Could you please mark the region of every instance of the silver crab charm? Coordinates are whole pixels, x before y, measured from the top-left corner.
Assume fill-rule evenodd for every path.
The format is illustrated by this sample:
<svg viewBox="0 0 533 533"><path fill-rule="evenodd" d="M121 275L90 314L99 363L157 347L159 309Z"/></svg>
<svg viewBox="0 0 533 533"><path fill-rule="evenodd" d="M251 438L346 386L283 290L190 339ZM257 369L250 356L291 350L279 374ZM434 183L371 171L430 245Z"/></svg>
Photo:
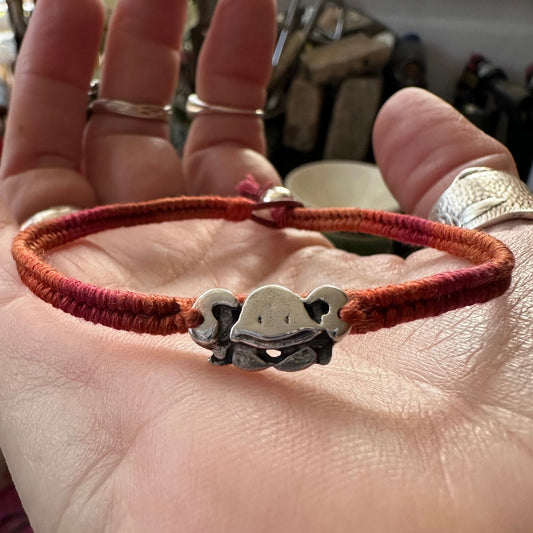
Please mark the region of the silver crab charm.
<svg viewBox="0 0 533 533"><path fill-rule="evenodd" d="M339 311L348 301L347 294L332 286L319 286L304 299L282 286L268 285L257 289L250 294L242 305L229 290L215 289L206 292L197 300L194 307L204 316L204 322L199 326L189 330L194 341L201 346L212 350L211 363L215 365L232 364L244 370L261 370L272 366L283 371L297 371L316 363L324 365L330 362L333 344L349 331L350 326L339 318Z"/></svg>

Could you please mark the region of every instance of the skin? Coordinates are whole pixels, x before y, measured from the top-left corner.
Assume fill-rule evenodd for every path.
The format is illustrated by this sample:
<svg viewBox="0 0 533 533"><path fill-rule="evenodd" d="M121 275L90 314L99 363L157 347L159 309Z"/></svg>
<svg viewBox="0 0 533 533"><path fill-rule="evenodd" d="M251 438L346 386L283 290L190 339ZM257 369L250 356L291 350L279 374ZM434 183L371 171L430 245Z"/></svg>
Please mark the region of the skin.
<svg viewBox="0 0 533 533"><path fill-rule="evenodd" d="M19 222L40 209L64 203L83 206L180 194L233 193L235 184L251 171L260 182L279 180L264 155L262 122L250 117L206 116L195 119L182 162L171 148L164 124L101 114L85 125L85 98L104 18L98 0L39 0L20 58L1 167L0 250L0 360L0 445L33 527L40 532L140 531L232 532L527 532L533 530L533 416L532 225L523 220L491 227L490 233L508 243L518 263L510 291L495 301L363 336L349 336L336 346L331 365L289 375L279 372L247 373L232 367L215 368L206 363L208 354L183 335L162 338L116 331L71 317L38 300L19 280L9 250ZM301 293L316 288L319 277L338 287L365 287L394 283L457 267L464 262L432 250L421 250L405 260L392 256L360 257L332 249L319 234L272 230L251 223L192 222L110 231L65 248L49 260L62 271L95 284L194 297L215 286L242 293L267 283L279 283ZM516 173L514 164L506 149L474 128L445 103L421 90L406 90L394 96L381 110L374 132L375 155L389 186L405 210L423 217L460 168L481 164ZM174 0L121 0L111 27L101 96L162 104L169 100L176 82L185 2ZM199 97L219 104L253 108L262 106L274 37L273 0L221 0L199 65Z"/></svg>

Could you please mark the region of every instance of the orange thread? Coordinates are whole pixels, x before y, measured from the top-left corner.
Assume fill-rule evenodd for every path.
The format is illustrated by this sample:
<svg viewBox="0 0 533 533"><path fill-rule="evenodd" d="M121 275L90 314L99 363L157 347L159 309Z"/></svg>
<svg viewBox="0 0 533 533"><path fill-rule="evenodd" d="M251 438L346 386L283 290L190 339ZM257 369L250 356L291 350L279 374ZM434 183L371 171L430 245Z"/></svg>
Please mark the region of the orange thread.
<svg viewBox="0 0 533 533"><path fill-rule="evenodd" d="M191 219L224 219L235 223L253 218L258 204L246 198L184 197L149 202L99 207L31 226L17 235L13 243L12 252L22 281L41 299L72 315L117 329L160 335L182 333L201 324L203 316L192 308L196 299L140 294L129 291L102 288L65 276L46 263L43 258L46 252L91 234L110 229L153 223ZM431 247L468 260L475 266L437 274L413 281L372 289L346 290L349 300L340 313L341 318L352 326L351 333L366 333L416 319L430 317L471 304L485 302L504 293L510 284L514 261L511 251L501 242L485 233L447 226L411 216L369 210L351 209L308 209L274 204L277 221L285 226L304 230L360 232L385 237L411 245Z"/></svg>

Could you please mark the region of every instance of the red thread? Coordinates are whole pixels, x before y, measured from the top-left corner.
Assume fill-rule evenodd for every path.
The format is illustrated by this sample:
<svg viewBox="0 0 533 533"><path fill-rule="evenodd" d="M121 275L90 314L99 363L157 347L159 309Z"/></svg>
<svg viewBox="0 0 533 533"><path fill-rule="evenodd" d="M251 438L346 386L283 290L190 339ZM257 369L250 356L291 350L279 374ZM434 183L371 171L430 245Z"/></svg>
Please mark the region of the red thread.
<svg viewBox="0 0 533 533"><path fill-rule="evenodd" d="M247 174L244 180L243 180L237 184L237 191L240 196L250 199L256 202L260 202L264 194L275 185L273 181L263 185L260 185L251 174Z"/></svg>
<svg viewBox="0 0 533 533"><path fill-rule="evenodd" d="M224 219L234 223L254 218L264 223L253 211L263 207L246 198L185 197L141 203L99 207L31 226L17 235L13 243L12 251L21 279L41 299L72 315L117 329L161 335L183 333L202 322L202 317L193 307L195 299L141 294L120 290L102 288L65 276L47 264L43 258L46 252L85 236L109 229L153 223L191 219ZM431 247L469 260L474 266L395 285L360 290L346 289L349 300L340 313L341 318L352 326L351 333L365 333L416 319L430 317L471 304L485 302L504 293L510 284L514 261L512 253L503 243L485 233L443 225L411 216L369 210L351 209L308 209L291 206L281 208L283 225L303 230L360 232L390 238L410 245Z"/></svg>
<svg viewBox="0 0 533 533"><path fill-rule="evenodd" d="M256 201L256 202L260 200L262 192L259 184L252 175L248 174L245 179L238 183L237 187L237 191L240 196Z"/></svg>

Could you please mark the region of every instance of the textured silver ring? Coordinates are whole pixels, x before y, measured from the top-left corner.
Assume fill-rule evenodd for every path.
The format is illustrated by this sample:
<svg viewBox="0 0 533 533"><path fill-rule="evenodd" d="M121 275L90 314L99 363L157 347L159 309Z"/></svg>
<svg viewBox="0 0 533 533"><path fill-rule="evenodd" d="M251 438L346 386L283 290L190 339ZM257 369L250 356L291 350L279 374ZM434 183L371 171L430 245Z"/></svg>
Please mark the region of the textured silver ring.
<svg viewBox="0 0 533 533"><path fill-rule="evenodd" d="M47 220L51 220L70 214L77 212L81 210L81 208L69 205L61 205L59 206L55 206L38 212L33 215L21 224L20 229L23 230L29 227L30 225L42 222Z"/></svg>
<svg viewBox="0 0 533 533"><path fill-rule="evenodd" d="M186 107L186 114L191 119L202 114L224 114L249 116L262 118L264 115L264 110L260 109L250 109L238 108L227 106L211 104L204 101L199 98L198 95L193 93L187 98Z"/></svg>
<svg viewBox="0 0 533 533"><path fill-rule="evenodd" d="M429 216L430 220L470 229L478 229L511 219L533 219L533 195L525 183L515 176L505 172L484 167L472 167L464 170L456 177L450 186L441 196L432 209Z"/></svg>

